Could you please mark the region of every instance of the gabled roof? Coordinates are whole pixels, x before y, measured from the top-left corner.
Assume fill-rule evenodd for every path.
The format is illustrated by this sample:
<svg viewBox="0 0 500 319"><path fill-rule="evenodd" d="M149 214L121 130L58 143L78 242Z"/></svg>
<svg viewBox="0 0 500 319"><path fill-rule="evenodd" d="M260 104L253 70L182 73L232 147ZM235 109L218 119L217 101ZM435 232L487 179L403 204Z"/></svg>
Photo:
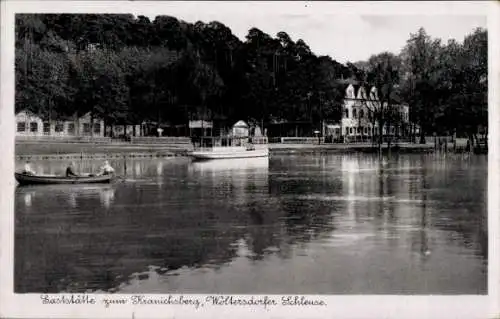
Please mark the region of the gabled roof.
<svg viewBox="0 0 500 319"><path fill-rule="evenodd" d="M39 116L33 112L29 110L25 109L24 109L22 110L21 110L15 113L16 116L22 113L23 113L31 117L41 117Z"/></svg>
<svg viewBox="0 0 500 319"><path fill-rule="evenodd" d="M232 126L235 127L247 128L249 127L247 123L241 120L237 122Z"/></svg>
<svg viewBox="0 0 500 319"><path fill-rule="evenodd" d="M364 88L366 96L368 99L372 87L363 83L355 81L352 80L345 83L343 83L344 87L344 91L346 91L351 84L354 90L354 98L357 98L360 90L362 88Z"/></svg>

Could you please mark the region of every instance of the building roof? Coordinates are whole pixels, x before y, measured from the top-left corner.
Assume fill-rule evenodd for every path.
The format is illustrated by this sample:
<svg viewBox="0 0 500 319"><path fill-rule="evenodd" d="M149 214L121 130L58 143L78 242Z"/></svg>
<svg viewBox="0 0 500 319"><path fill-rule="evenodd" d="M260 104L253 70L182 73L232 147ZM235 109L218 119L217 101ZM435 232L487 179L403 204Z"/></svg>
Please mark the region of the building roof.
<svg viewBox="0 0 500 319"><path fill-rule="evenodd" d="M40 116L29 110L25 109L24 109L22 110L21 110L15 113L16 116L23 113L27 115L28 116L32 117L36 117L41 118Z"/></svg>
<svg viewBox="0 0 500 319"><path fill-rule="evenodd" d="M343 84L343 90L346 91L351 84L354 90L354 97L357 98L360 89L364 87L365 93L366 94L368 98L368 96L371 90L372 86L370 86L363 82L360 82L352 80L350 81L345 81L341 84Z"/></svg>
<svg viewBox="0 0 500 319"><path fill-rule="evenodd" d="M232 126L234 127L247 128L250 126L247 123L241 120L237 122Z"/></svg>

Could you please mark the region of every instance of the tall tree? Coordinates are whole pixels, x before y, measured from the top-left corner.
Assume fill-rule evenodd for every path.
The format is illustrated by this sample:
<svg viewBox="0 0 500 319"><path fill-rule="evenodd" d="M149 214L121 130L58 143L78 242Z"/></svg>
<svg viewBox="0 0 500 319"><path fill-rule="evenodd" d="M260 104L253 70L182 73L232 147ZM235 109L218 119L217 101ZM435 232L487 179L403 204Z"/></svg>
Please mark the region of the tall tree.
<svg viewBox="0 0 500 319"><path fill-rule="evenodd" d="M432 40L427 34L423 28L420 28L416 34L412 34L405 47L402 52L403 66L406 82L403 86L404 90L404 97L409 103L411 112L410 115L411 120L419 124L420 128L420 142L425 144L425 133L435 129L434 115L436 114L435 106L437 97L436 92L439 81L436 73L439 69L440 53L441 48L439 40Z"/></svg>
<svg viewBox="0 0 500 319"><path fill-rule="evenodd" d="M368 71L367 78L369 84L377 90L374 92L370 92L369 98L366 104L367 108L378 125L378 144L380 150L383 142L383 128L386 127L388 131L394 121L394 116L397 112L394 108L396 91L400 80L401 65L401 61L399 57L389 52L385 52L380 54L372 56L368 61ZM390 138L388 138L388 145L390 148Z"/></svg>

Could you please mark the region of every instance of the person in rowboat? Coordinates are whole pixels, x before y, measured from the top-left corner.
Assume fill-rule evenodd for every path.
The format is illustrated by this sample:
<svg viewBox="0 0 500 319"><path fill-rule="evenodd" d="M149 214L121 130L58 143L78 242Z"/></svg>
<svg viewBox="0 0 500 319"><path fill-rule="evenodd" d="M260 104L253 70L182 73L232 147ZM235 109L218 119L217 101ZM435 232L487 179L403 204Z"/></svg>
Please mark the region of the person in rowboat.
<svg viewBox="0 0 500 319"><path fill-rule="evenodd" d="M111 166L110 165L108 161L107 160L103 163L105 164L100 168L100 172L96 175L100 176L105 175L110 175L114 174L115 171L113 167Z"/></svg>
<svg viewBox="0 0 500 319"><path fill-rule="evenodd" d="M79 176L74 172L74 166L75 166L74 162L71 162L67 168L66 169L66 177L75 177Z"/></svg>
<svg viewBox="0 0 500 319"><path fill-rule="evenodd" d="M30 161L27 161L25 164L24 169L22 173L28 175L35 175L36 173L32 170L31 166Z"/></svg>

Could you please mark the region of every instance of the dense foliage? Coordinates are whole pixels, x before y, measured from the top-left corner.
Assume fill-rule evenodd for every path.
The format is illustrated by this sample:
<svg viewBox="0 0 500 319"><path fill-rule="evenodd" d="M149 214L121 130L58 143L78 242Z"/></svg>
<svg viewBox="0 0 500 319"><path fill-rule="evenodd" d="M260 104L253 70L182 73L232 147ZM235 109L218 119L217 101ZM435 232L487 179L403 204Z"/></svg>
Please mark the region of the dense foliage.
<svg viewBox="0 0 500 319"><path fill-rule="evenodd" d="M390 109L393 92L411 105L411 118L428 132L444 129L472 133L481 125L487 125L487 36L485 30L478 30L466 38L463 45L453 41L444 46L427 36L423 30L412 36L399 56L385 52L364 62L341 64L326 56L316 56L302 39L293 41L287 33L279 32L274 38L256 28L250 29L244 42L237 38L228 27L219 22L206 23L199 21L192 24L167 16L158 16L152 21L143 16L98 14L46 14L42 15L24 14L16 18L16 111L25 109L52 119L92 112L93 116L104 118L108 124L122 124L149 121L167 124L184 124L190 119L210 119L231 123L240 119L258 123L267 123L279 121L302 121L316 124L323 120L338 121L341 115L346 78L377 86ZM390 112L381 109L377 116L381 123L389 120Z"/></svg>

